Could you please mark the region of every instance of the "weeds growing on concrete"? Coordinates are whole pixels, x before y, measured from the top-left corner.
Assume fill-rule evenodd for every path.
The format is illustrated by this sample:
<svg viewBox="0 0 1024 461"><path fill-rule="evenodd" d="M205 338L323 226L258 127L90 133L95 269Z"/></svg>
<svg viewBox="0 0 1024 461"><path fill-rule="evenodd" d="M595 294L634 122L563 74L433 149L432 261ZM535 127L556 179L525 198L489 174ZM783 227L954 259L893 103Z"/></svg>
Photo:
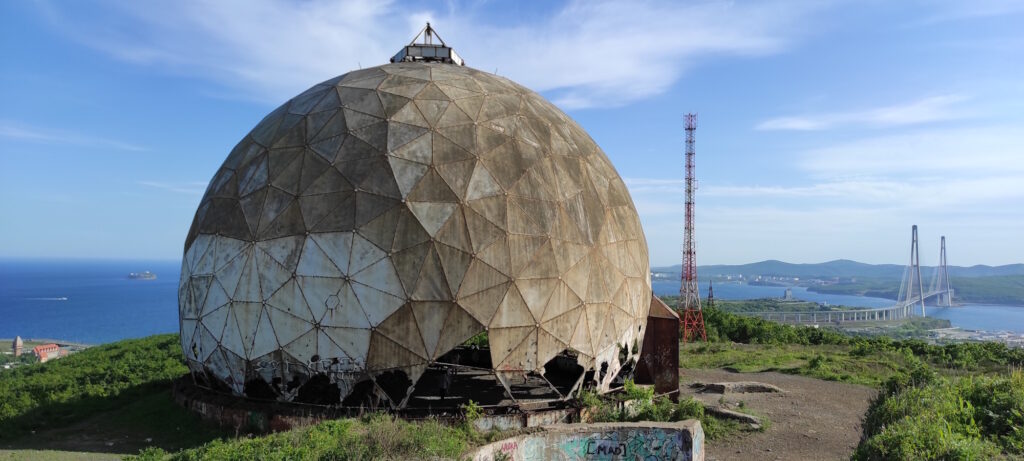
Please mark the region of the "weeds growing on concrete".
<svg viewBox="0 0 1024 461"><path fill-rule="evenodd" d="M706 437L711 441L743 429L742 425L732 420L721 419L705 413L703 403L690 397L675 403L665 396L655 397L652 387L635 385L632 380L626 380L622 394L614 397L605 397L592 392L582 392L578 401L587 408L592 422L628 422L642 421L671 422L689 419L696 419L700 421Z"/></svg>

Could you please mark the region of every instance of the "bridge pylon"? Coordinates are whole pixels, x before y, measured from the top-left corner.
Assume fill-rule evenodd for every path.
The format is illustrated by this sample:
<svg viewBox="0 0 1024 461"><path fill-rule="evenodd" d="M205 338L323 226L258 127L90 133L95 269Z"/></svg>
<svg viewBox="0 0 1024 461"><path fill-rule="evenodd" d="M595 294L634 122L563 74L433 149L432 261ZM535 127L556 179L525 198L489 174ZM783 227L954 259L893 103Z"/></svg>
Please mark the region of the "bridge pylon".
<svg viewBox="0 0 1024 461"><path fill-rule="evenodd" d="M930 293L938 293L937 306L948 307L952 306L952 289L949 280L947 261L947 255L945 241L945 236L941 236L941 240L939 264L932 278Z"/></svg>
<svg viewBox="0 0 1024 461"><path fill-rule="evenodd" d="M922 279L920 265L917 225L912 225L912 235L910 261L902 279L897 302L906 308L906 315L910 317L914 305L919 303L922 317L926 316L924 302L925 292Z"/></svg>

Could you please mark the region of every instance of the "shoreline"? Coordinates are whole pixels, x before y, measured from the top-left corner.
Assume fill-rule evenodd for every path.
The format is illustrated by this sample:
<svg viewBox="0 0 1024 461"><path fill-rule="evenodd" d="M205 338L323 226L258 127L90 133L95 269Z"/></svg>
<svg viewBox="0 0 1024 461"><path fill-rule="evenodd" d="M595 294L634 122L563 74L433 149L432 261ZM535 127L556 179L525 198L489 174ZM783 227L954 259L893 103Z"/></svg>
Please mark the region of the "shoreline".
<svg viewBox="0 0 1024 461"><path fill-rule="evenodd" d="M1024 308L1024 299L1013 303L1007 303L984 301L962 301L950 307L956 307L972 305L986 305L1006 307L1019 307ZM808 287L797 285L793 285L789 287L798 287L805 288L806 291L822 295L832 295L849 296L866 297L890 300L891 301L895 302L898 300L892 298L876 296L868 296L864 293L848 293L826 292L811 290L812 287ZM926 304L927 307L941 307L939 306L929 306ZM757 285L749 285L752 286L759 286Z"/></svg>
<svg viewBox="0 0 1024 461"><path fill-rule="evenodd" d="M997 331L970 329L966 329L959 327L944 328L927 330L935 335L933 339L940 340L946 340L958 342L968 341L985 342L996 342L1004 344L1008 347L1015 348L1024 348L1024 333L1003 330Z"/></svg>
<svg viewBox="0 0 1024 461"><path fill-rule="evenodd" d="M86 348L96 346L97 344L74 342L50 338L30 338L22 337L23 343L35 343L46 344L53 343L62 346ZM8 344L12 343L15 338L0 338L0 345L7 343Z"/></svg>

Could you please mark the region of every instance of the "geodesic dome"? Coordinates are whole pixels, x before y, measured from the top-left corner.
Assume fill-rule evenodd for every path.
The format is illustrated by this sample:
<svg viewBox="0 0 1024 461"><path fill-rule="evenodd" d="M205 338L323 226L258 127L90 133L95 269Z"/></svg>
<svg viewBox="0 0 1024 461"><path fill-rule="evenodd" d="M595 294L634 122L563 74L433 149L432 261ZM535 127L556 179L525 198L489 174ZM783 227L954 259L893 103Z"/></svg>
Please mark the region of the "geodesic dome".
<svg viewBox="0 0 1024 461"><path fill-rule="evenodd" d="M269 114L235 147L209 184L186 240L179 294L182 348L193 373L236 394L284 400L311 400L302 394L313 381L342 401L360 385L397 407L405 406L424 370L476 334L487 332L491 370L507 389L514 376L545 375L545 365L567 349L584 370L599 371L593 379L604 390L642 339L651 293L647 248L641 226L627 189L604 153L575 122L539 95L504 78L453 64L404 62L355 71L313 86Z"/></svg>

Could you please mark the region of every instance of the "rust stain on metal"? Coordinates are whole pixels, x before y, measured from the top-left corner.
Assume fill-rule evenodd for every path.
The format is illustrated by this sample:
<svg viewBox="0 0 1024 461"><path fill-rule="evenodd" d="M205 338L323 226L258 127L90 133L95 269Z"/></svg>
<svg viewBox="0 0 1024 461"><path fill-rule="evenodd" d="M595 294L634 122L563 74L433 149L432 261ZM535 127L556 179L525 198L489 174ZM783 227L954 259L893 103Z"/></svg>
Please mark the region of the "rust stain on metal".
<svg viewBox="0 0 1024 461"><path fill-rule="evenodd" d="M652 295L649 315L647 319L647 331L644 338L636 373L636 382L644 384L654 384L656 394L662 394L671 393L673 399L677 398L679 386L679 338L680 318L676 313L657 297Z"/></svg>

